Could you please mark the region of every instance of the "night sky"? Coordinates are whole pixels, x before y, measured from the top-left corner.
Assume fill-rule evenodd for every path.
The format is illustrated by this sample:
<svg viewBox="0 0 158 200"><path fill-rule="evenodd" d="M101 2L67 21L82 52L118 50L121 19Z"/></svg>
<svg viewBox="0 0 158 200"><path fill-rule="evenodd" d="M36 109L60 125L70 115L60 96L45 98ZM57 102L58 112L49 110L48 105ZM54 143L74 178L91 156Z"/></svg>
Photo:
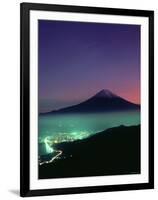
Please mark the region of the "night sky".
<svg viewBox="0 0 158 200"><path fill-rule="evenodd" d="M78 103L92 96L99 91L103 89L108 89L120 96L134 103L140 103L140 25L129 25L113 24L99 23L71 22L57 21L39 20L39 57L38 61L39 65L39 112L45 112Z"/></svg>

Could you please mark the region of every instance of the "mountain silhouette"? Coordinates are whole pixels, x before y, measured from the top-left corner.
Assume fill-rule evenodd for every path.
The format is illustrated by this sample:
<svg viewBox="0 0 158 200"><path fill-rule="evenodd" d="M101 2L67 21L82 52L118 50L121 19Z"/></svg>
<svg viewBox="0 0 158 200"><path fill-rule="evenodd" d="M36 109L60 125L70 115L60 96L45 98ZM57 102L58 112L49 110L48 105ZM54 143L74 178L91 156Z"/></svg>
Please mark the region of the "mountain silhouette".
<svg viewBox="0 0 158 200"><path fill-rule="evenodd" d="M71 106L57 110L52 111L44 114L55 114L66 113L64 114L73 113L89 113L102 112L121 111L138 110L140 109L140 105L132 103L115 94L108 90L104 90L106 89L99 91L99 92L90 98L76 105Z"/></svg>

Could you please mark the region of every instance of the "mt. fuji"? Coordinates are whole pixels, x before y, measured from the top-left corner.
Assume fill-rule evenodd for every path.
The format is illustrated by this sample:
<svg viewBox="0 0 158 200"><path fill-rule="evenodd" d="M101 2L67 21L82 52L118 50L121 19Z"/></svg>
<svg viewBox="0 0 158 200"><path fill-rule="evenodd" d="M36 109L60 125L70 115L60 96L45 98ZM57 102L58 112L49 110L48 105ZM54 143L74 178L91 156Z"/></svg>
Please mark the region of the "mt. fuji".
<svg viewBox="0 0 158 200"><path fill-rule="evenodd" d="M130 102L119 96L115 94L109 90L105 89L103 89L90 98L76 105L71 106L57 110L55 110L44 114L49 114L68 113L92 113L103 112L120 111L140 110L140 105Z"/></svg>

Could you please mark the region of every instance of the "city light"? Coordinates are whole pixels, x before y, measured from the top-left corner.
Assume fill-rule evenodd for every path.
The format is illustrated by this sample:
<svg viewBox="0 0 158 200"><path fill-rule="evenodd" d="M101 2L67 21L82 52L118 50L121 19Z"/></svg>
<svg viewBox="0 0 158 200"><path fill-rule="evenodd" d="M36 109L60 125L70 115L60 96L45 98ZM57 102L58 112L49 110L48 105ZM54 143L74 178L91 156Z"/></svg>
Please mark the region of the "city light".
<svg viewBox="0 0 158 200"><path fill-rule="evenodd" d="M53 148L51 147L50 147L48 138L47 136L44 140L45 145L46 149L47 154L48 153L52 153L53 152Z"/></svg>

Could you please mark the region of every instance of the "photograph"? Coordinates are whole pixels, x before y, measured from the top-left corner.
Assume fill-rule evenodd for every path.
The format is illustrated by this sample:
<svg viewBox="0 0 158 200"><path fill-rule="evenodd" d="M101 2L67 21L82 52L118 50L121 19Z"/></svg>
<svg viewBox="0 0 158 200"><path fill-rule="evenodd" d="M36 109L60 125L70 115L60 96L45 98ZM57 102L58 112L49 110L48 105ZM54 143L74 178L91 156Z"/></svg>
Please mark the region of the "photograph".
<svg viewBox="0 0 158 200"><path fill-rule="evenodd" d="M21 102L20 173L20 193L22 197L30 196L53 195L100 192L145 189L154 188L154 85L154 12L149 10L121 9L117 8L95 7L65 5L22 3L21 8L21 86Z"/></svg>
<svg viewBox="0 0 158 200"><path fill-rule="evenodd" d="M141 107L140 100L140 25L105 23L95 23L66 21L44 20L38 20L38 164L38 173L39 179L71 177L92 176L135 174L140 174L140 139L141 119L140 111Z"/></svg>

